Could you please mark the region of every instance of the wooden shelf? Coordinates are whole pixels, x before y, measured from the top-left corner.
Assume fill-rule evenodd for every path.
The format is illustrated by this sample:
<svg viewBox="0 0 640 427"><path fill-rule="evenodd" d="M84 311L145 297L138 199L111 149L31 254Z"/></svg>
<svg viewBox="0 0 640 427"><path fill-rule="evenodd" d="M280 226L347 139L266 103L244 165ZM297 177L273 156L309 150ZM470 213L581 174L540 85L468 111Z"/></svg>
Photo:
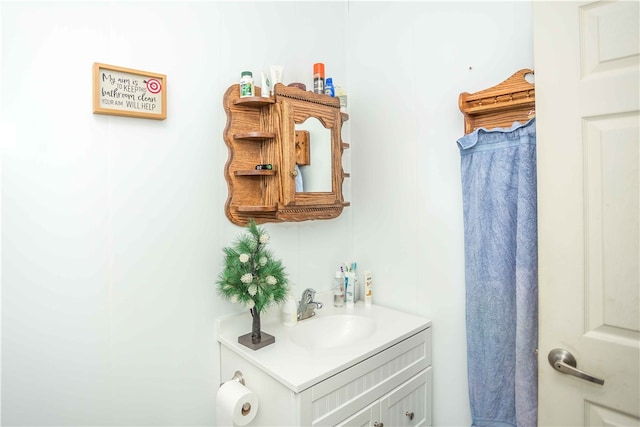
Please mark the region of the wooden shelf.
<svg viewBox="0 0 640 427"><path fill-rule="evenodd" d="M255 131L246 132L238 133L233 135L234 139L245 139L258 141L262 141L266 139L270 139L275 138L276 134L273 132Z"/></svg>
<svg viewBox="0 0 640 427"><path fill-rule="evenodd" d="M255 108L270 105L275 103L275 100L273 98L259 97L252 97L238 98L233 101L233 105L241 106L245 106Z"/></svg>
<svg viewBox="0 0 640 427"><path fill-rule="evenodd" d="M490 88L473 93L464 92L459 95L459 107L464 116L464 130L466 135L479 128L494 129L492 128L510 127L515 122L526 123L535 113L535 85L526 81L526 76L534 72L530 69L521 69L501 83Z"/></svg>
<svg viewBox="0 0 640 427"><path fill-rule="evenodd" d="M254 206L248 205L241 205L235 207L238 212L246 213L259 212L276 212L277 210L277 205L252 205Z"/></svg>
<svg viewBox="0 0 640 427"><path fill-rule="evenodd" d="M238 170L234 171L234 175L237 176L272 176L276 175L276 171L274 170L260 170L251 169L247 170Z"/></svg>

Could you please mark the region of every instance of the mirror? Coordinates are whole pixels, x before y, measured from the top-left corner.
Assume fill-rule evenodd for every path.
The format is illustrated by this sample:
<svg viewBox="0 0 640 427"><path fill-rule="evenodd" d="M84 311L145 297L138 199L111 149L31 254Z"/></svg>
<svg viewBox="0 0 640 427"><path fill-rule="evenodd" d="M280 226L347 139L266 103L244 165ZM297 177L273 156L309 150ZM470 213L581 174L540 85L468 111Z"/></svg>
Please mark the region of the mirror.
<svg viewBox="0 0 640 427"><path fill-rule="evenodd" d="M331 133L329 129L325 128L317 118L313 117L309 117L302 124L295 123L295 147L296 163L299 169L298 184L296 187L296 192L332 192L332 170Z"/></svg>

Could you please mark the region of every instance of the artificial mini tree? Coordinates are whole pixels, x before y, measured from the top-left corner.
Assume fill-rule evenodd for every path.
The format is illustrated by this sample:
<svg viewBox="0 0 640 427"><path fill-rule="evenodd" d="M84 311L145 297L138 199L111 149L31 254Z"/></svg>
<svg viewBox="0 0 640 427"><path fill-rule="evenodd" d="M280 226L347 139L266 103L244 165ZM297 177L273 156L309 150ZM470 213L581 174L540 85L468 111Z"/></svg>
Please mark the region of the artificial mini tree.
<svg viewBox="0 0 640 427"><path fill-rule="evenodd" d="M250 310L252 317L252 329L251 333L238 337L238 342L255 350L275 342L275 337L261 331L260 314L271 305L285 300L288 292L288 282L286 273L281 261L273 258L272 254L266 247L270 237L263 228L258 226L254 220L250 219L247 225L248 232L238 237L233 247L224 248L224 267L218 278L217 284L218 292L222 297L232 302L241 304Z"/></svg>

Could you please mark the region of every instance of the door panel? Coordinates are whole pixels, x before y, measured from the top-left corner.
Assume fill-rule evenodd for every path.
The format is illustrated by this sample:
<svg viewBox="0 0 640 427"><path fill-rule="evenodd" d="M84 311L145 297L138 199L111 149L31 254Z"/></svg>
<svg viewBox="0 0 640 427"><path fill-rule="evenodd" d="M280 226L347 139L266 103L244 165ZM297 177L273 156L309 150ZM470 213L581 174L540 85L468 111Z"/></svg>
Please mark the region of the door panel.
<svg viewBox="0 0 640 427"><path fill-rule="evenodd" d="M585 179L587 231L587 266L587 332L598 331L612 340L638 337L640 320L638 309L639 299L639 272L638 267L640 234L637 220L639 208L640 177L638 160L640 156L638 141L640 137L637 113L602 117L591 117L584 120L584 143L586 158Z"/></svg>

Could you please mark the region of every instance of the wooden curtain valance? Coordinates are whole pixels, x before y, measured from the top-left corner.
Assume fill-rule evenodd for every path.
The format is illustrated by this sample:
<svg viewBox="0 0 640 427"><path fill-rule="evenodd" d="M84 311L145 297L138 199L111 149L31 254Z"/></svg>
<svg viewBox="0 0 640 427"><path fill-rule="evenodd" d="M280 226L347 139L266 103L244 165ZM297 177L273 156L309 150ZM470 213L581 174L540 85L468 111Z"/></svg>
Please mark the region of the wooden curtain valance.
<svg viewBox="0 0 640 427"><path fill-rule="evenodd" d="M459 108L464 115L465 129L465 135L481 127L489 129L499 127L510 127L516 121L524 123L533 117L535 109L535 85L525 79L526 74L533 74L532 70L523 68L501 83L493 87L474 93L463 92L459 96Z"/></svg>

